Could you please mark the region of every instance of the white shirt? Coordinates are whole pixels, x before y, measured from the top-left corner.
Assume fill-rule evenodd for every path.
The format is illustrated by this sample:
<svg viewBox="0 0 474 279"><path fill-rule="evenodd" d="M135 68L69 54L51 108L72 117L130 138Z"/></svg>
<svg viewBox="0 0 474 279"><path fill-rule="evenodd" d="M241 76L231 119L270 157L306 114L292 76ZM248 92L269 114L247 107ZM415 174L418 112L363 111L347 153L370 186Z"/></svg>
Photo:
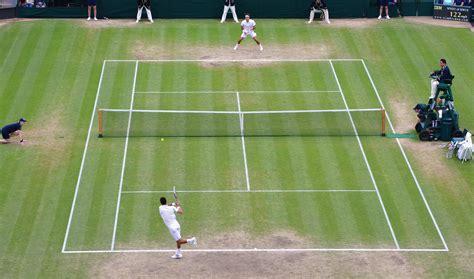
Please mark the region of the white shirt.
<svg viewBox="0 0 474 279"><path fill-rule="evenodd" d="M176 219L176 213L178 210L178 208L174 206L162 205L159 207L159 211L162 218L166 226L170 227L171 226L179 226L179 224Z"/></svg>
<svg viewBox="0 0 474 279"><path fill-rule="evenodd" d="M255 21L251 19L248 22L245 20L242 21L241 26L242 26L244 31L248 33L254 32L253 31L253 29L256 25Z"/></svg>

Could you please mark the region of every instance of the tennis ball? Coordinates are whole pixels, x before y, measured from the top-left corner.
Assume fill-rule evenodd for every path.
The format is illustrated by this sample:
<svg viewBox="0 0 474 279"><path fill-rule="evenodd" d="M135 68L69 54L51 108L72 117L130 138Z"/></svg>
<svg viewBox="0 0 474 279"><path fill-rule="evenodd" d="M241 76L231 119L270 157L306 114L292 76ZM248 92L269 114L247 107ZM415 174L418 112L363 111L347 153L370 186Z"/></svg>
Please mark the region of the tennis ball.
<svg viewBox="0 0 474 279"><path fill-rule="evenodd" d="M164 138L161 138L162 143L164 140Z"/></svg>

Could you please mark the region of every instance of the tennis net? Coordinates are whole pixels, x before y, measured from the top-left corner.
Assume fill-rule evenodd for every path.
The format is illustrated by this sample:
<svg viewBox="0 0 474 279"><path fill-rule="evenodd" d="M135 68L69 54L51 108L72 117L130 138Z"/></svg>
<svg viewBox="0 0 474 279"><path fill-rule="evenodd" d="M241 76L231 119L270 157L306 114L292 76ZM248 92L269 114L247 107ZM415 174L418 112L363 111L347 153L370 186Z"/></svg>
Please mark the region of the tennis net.
<svg viewBox="0 0 474 279"><path fill-rule="evenodd" d="M285 111L191 111L167 110L138 110L116 109L99 109L98 113L99 125L99 137L206 137L259 136L353 136L357 135L366 136L385 135L385 110L378 108L373 109L307 110Z"/></svg>

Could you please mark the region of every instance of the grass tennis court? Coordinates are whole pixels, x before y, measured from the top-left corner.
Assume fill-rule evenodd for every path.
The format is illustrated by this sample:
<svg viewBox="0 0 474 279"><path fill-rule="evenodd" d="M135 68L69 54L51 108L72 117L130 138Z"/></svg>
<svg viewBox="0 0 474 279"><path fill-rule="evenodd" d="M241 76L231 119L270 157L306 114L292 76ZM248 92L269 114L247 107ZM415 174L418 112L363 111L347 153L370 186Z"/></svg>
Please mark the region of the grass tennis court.
<svg viewBox="0 0 474 279"><path fill-rule="evenodd" d="M469 277L473 272L472 165L444 159L445 150L438 148L439 143L422 143L415 139L397 139L380 136L380 109L384 107L396 133L412 132L416 117L411 109L416 103L425 101L430 89L426 74L445 56L456 77L453 92L462 127L474 128L472 112L473 35L469 30L414 24L407 19L353 27L332 22L330 26L309 26L297 20L259 20L259 34L265 49L260 53L251 42L244 42L238 52L231 50L239 27L207 20L157 20L154 25L94 26L74 21L43 20L27 22L16 22L0 27L0 121L7 123L22 115L29 120L24 132L28 145L0 146L0 260L0 267L6 277L55 277L216 276L309 276L320 273L341 276ZM172 198L171 187L176 186L186 214L180 220L183 236L197 236L198 248L185 247L183 261L171 262L169 258L175 246L157 211L159 196ZM206 111L211 113L173 118L176 125L158 126L160 111L181 111L166 114L165 122L184 112ZM98 110L121 110L116 113L103 111L104 138L98 138ZM303 134L311 128L317 122L317 134ZM386 131L393 134L387 118Z"/></svg>
<svg viewBox="0 0 474 279"><path fill-rule="evenodd" d="M424 249L445 250L444 239L428 209L424 203L409 172L411 167L404 159L396 141L381 136L381 112L356 110L382 107L362 60L272 62L255 67L258 61L220 62L211 67L200 61L105 61L97 94L97 109L126 109L122 111L103 111L104 138L98 138L98 119L94 119L79 179L77 196L65 245L65 251L112 250L169 250L173 242L165 228L160 228L156 211L158 199L176 186L190 212L182 222L184 231L200 236L200 250L233 249ZM387 211L382 196L401 188L412 188L412 192L397 191L397 195L385 200L400 205L400 209ZM373 173L373 168L394 173L405 180L385 181L387 175L379 172ZM322 122L314 128L316 134L303 134L312 122ZM96 223L88 223L90 216L110 216L109 220L98 219ZM294 81L311 80L311 76L323 81L304 84ZM395 170L385 165L384 160L402 166ZM213 213L209 214L209 204L220 206ZM288 212L288 206L298 204L302 206ZM220 239L229 234L233 240L227 242ZM237 112L254 112L246 115L226 114ZM273 240L287 236L283 244ZM407 202L402 195L411 195L411 202ZM187 80L183 81L180 72L186 72ZM249 130L261 136L247 136ZM260 135L259 131L267 129L268 133ZM182 112L170 115L167 111ZM266 239L264 244L255 239ZM311 114L300 112L316 110ZM189 117L180 117L188 112ZM164 121L153 121L162 117Z"/></svg>

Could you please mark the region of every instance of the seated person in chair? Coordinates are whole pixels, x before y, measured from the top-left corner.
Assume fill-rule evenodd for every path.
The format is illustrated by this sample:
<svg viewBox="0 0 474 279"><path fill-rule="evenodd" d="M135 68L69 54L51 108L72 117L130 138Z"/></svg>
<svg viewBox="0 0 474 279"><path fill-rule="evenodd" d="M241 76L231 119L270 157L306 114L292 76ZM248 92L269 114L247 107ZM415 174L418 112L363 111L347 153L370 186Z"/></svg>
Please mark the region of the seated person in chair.
<svg viewBox="0 0 474 279"><path fill-rule="evenodd" d="M447 61L443 58L441 59L440 60L440 64L441 69L436 71L433 71L430 76L432 78L431 83L431 88L430 103L436 96L438 85L441 83L451 84L453 77L447 64Z"/></svg>

